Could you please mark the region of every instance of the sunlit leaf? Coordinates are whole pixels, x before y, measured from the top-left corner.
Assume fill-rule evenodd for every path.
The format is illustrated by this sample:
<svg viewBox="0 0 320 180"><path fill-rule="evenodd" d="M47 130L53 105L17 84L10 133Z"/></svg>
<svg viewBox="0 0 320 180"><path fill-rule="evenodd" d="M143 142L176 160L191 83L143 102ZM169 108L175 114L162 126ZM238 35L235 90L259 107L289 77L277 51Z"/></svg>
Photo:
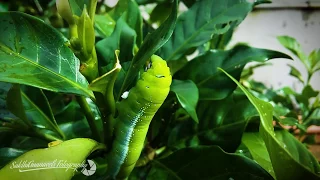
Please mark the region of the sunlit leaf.
<svg viewBox="0 0 320 180"><path fill-rule="evenodd" d="M272 122L273 118L273 109L272 105L255 97L249 92L235 79L230 75L220 68L223 72L239 86L246 95L250 101L255 107L259 113L261 118L260 133L266 145L273 167L277 180L298 179L319 179L320 166L314 156L309 152L307 148L288 132L285 130L275 132L273 126Z"/></svg>
<svg viewBox="0 0 320 180"><path fill-rule="evenodd" d="M51 165L52 167L45 166L44 168L39 167L39 165L35 167L19 167L19 162L31 162L35 164L44 163L52 163L57 162L54 164L62 163L74 163L79 164L84 163L86 157L96 150L104 148L104 145L100 144L95 141L90 139L79 138L63 142L55 146L43 149L37 149L29 151L20 156L9 163L5 167L0 170L0 175L1 179L9 179L17 180L22 178L27 180L40 179L54 179L69 180L74 174L75 167L65 168L62 167L69 167L66 165L62 165L60 164L60 168L54 168L59 166L57 165Z"/></svg>
<svg viewBox="0 0 320 180"><path fill-rule="evenodd" d="M5 68L5 71L0 71L0 81L23 84L41 88L52 91L58 92L73 93L86 96L93 97L93 93L87 88L88 83L79 71L80 63L69 47L66 45L67 39L56 30L39 19L23 13L15 12L0 13L1 26L0 31L1 36L0 41L0 56L1 62L0 69Z"/></svg>
<svg viewBox="0 0 320 180"><path fill-rule="evenodd" d="M251 10L252 4L248 2L240 0L230 0L232 1L218 0L213 1L211 0L204 0L200 1L197 1L190 9L179 16L177 23L172 36L166 44L159 50L158 54L163 58L169 61L178 59L182 56L191 48L196 47L205 43L209 41L214 34L223 34L229 30L231 23L236 22L239 24Z"/></svg>

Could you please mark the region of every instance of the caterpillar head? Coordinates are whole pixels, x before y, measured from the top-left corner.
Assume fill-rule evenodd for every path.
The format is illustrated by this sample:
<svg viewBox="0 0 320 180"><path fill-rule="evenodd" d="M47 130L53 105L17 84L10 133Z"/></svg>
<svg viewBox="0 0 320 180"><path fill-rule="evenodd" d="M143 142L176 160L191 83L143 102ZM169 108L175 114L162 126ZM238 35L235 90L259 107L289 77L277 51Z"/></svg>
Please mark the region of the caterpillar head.
<svg viewBox="0 0 320 180"><path fill-rule="evenodd" d="M140 91L144 94L145 98L149 98L155 100L155 101L159 100L163 101L163 97L167 96L169 92L171 83L172 82L172 78L169 67L167 65L166 61L161 58L161 57L154 55L151 58L151 65L149 69L141 75L140 79L137 84L137 87L138 85Z"/></svg>

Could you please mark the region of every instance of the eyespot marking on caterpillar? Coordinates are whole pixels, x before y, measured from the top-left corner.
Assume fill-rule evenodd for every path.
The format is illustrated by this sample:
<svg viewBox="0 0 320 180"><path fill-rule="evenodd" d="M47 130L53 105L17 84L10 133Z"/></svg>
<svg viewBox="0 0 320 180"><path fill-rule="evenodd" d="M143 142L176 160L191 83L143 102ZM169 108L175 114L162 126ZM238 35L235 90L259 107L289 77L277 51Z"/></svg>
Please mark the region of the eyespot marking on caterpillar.
<svg viewBox="0 0 320 180"><path fill-rule="evenodd" d="M165 78L165 76L163 75L156 75L157 78Z"/></svg>

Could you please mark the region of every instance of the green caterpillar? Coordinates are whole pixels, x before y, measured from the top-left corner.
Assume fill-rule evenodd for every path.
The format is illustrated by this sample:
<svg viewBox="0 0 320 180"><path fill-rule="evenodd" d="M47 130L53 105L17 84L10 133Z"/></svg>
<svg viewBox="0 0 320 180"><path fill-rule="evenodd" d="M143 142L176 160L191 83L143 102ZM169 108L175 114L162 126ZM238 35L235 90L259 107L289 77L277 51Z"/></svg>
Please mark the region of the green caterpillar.
<svg viewBox="0 0 320 180"><path fill-rule="evenodd" d="M166 61L162 60L159 56L153 55L151 58L151 68L147 69L147 71L143 73L135 86L130 90L127 98L122 100L117 108L119 113L116 122L114 133L115 137L112 145L112 149L108 157L108 169L107 171L109 178L116 179L125 179L129 176L137 161L143 148L144 142L151 120L166 98L169 92L172 79L169 68L167 65Z"/></svg>

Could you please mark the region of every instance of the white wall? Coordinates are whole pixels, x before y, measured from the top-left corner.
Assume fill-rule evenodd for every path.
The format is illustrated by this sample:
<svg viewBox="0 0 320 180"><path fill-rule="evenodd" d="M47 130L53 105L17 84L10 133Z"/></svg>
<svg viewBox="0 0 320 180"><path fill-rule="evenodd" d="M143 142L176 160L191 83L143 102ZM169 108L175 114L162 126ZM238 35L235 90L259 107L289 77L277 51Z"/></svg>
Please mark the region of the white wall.
<svg viewBox="0 0 320 180"><path fill-rule="evenodd" d="M278 3L279 7L274 5L270 8L259 8L252 12L244 21L235 32L231 45L233 45L239 42L245 42L255 47L272 49L287 53L296 59L293 61L282 59L275 59L268 62L273 62L273 66L267 66L256 69L255 73L253 77L256 80L265 83L268 87L272 87L276 89L285 86L291 86L300 93L302 87L300 83L289 75L290 70L287 64L292 64L298 69L303 71L303 77L306 78L306 72L302 64L287 50L277 41L276 37L280 35L288 35L297 39L300 43L304 51L308 54L315 48L320 48L320 8L313 8L310 10L303 8L304 5L301 0L288 0L283 4L284 0L279 0L274 3ZM314 89L320 90L320 71L311 78L311 83ZM320 0L314 0L312 6L320 5ZM296 8L290 8L284 7L284 5L288 6Z"/></svg>

